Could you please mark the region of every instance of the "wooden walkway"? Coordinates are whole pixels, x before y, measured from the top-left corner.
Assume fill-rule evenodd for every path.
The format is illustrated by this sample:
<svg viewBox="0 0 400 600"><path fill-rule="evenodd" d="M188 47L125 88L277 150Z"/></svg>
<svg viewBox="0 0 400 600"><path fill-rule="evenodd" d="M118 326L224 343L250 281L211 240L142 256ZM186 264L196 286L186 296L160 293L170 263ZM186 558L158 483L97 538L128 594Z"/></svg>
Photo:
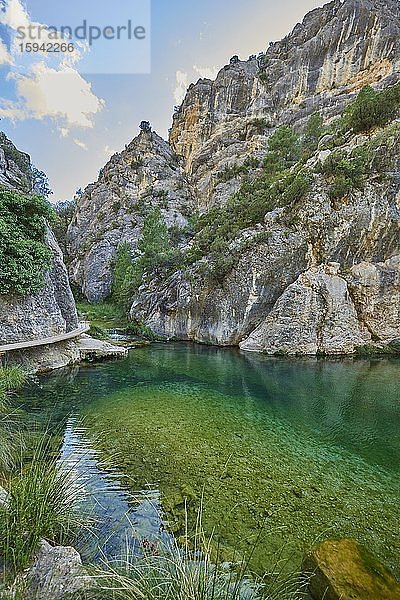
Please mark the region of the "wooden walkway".
<svg viewBox="0 0 400 600"><path fill-rule="evenodd" d="M68 340L76 338L85 333L90 329L90 325L86 322L82 322L77 329L64 334L62 334L48 338L44 338L40 339L23 342L14 343L0 346L0 354L7 352L18 350L27 349L34 347L49 345Z"/></svg>

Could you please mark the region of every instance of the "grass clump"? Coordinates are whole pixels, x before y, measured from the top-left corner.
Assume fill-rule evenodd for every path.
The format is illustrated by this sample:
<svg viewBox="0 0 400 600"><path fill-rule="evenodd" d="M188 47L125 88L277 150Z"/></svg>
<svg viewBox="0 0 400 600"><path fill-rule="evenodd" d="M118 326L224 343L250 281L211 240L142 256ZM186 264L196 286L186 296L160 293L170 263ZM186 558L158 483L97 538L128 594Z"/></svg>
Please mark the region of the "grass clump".
<svg viewBox="0 0 400 600"><path fill-rule="evenodd" d="M20 367L6 367L0 369L0 471L8 471L14 466L16 450L19 441L19 437L15 430L15 420L8 404L8 398L11 393L22 387L26 380L26 374Z"/></svg>
<svg viewBox="0 0 400 600"><path fill-rule="evenodd" d="M214 551L214 540L205 536L202 526L200 509L198 513L195 531L192 535L188 531L187 521L183 542L179 545L174 539L162 546L148 540L143 540L143 558L134 557L128 547L123 558L112 561L105 561L103 566L95 570L94 577L97 585L87 593L87 598L126 600L262 600L299 600L303 597L309 578L296 574L284 577L274 569L274 573L262 577L248 574L249 561L245 558L237 562L225 563L220 562L218 551Z"/></svg>
<svg viewBox="0 0 400 600"><path fill-rule="evenodd" d="M16 573L27 567L41 540L45 539L54 544L64 544L72 540L75 532L82 524L83 519L79 515L77 507L82 498L82 488L73 480L71 472L54 458L49 459L47 443L42 440L36 449L30 464L11 477L7 485L8 499L5 506L0 507L0 555L2 556L8 572Z"/></svg>
<svg viewBox="0 0 400 600"><path fill-rule="evenodd" d="M16 390L22 387L26 381L27 374L18 366L13 367L8 367L0 368L0 399L2 394Z"/></svg>
<svg viewBox="0 0 400 600"><path fill-rule="evenodd" d="M114 303L110 302L104 302L93 304L86 302L78 302L77 307L79 314L90 322L91 328L98 328L104 330L111 328L125 327L126 323L126 314L121 308Z"/></svg>

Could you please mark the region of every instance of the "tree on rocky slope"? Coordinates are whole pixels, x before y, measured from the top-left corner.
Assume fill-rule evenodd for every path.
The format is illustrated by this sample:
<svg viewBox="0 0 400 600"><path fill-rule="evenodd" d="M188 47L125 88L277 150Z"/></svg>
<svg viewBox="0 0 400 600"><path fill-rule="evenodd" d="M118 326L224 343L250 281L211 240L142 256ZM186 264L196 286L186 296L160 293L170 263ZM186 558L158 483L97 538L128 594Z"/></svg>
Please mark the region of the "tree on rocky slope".
<svg viewBox="0 0 400 600"><path fill-rule="evenodd" d="M53 213L50 205L41 196L24 196L8 190L0 190L0 295L18 295L22 296L37 292L42 288L46 271L50 268L52 257L52 252L45 242L47 225L46 221L52 219Z"/></svg>
<svg viewBox="0 0 400 600"><path fill-rule="evenodd" d="M139 287L145 278L150 277L168 264L174 254L170 244L168 229L160 209L156 207L144 220L142 234L138 242L136 256L134 257L128 243L124 242L118 248L113 268L113 277L112 296L115 302L124 309L128 309Z"/></svg>

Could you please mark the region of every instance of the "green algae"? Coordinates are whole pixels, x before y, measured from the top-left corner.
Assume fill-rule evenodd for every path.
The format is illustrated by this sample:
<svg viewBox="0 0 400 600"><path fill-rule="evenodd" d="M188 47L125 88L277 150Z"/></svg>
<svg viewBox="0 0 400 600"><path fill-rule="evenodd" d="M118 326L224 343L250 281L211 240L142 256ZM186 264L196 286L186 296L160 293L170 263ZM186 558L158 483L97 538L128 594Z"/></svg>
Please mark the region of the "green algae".
<svg viewBox="0 0 400 600"><path fill-rule="evenodd" d="M150 486L161 490L163 509L171 528L179 538L183 530L187 504L192 524L198 506L204 505L203 525L222 551L223 558L251 551L256 540L258 544L250 565L258 571L269 568L282 548L290 569L298 565L304 552L319 540L343 537L356 537L396 573L400 574L398 527L399 518L400 462L400 399L399 361L395 359L280 359L242 353L238 351L175 343L159 344L132 351L127 359L84 368L60 371L41 377L24 391L22 402L39 426L62 421L71 413L83 418L104 462L118 469L125 486L133 492Z"/></svg>
<svg viewBox="0 0 400 600"><path fill-rule="evenodd" d="M82 410L87 426L96 439L104 459L112 461L126 477L126 483L134 491L148 484L157 485L162 493L162 504L170 527L178 537L183 533L186 505L193 522L198 507L203 503L203 525L222 549L224 558L232 558L235 552L246 553L258 542L251 564L258 572L268 568L282 549L291 569L299 564L304 552L319 539L338 537L356 537L399 574L398 522L400 515L398 496L400 479L398 472L399 443L396 433L399 421L399 384L396 376L400 364L395 361L293 361L243 356L233 351L179 345L165 346L133 351L126 362L103 367L90 385L93 394ZM88 378L82 374L87 392Z"/></svg>

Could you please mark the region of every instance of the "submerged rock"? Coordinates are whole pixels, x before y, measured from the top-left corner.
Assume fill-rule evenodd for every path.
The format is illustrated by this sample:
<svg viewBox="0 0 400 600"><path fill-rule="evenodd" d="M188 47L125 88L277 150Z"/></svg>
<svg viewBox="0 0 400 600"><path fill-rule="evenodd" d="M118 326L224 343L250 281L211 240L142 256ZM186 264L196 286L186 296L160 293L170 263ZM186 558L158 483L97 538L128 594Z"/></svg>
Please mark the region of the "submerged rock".
<svg viewBox="0 0 400 600"><path fill-rule="evenodd" d="M400 585L394 577L370 552L353 539L345 539L336 541L325 541L311 551L306 557L303 563L303 571L312 574L309 585L309 590L312 600L400 600Z"/></svg>

